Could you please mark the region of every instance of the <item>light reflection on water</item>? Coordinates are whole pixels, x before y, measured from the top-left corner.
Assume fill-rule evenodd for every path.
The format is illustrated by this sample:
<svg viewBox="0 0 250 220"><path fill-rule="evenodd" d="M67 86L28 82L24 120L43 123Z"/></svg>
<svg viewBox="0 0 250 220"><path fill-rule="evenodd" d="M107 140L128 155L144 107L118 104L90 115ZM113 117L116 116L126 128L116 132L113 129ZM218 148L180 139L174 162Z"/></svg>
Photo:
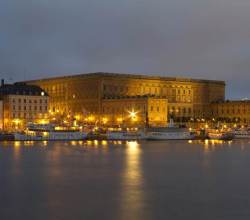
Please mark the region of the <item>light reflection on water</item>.
<svg viewBox="0 0 250 220"><path fill-rule="evenodd" d="M121 219L127 220L132 218L136 219L140 219L140 215L142 215L143 211L143 207L144 195L143 188L144 182L142 170L141 159L141 152L142 154L141 145L136 141L127 141L126 144L125 155L126 153L125 161L125 165L124 169L122 173L122 177L121 182L122 186L121 193L122 191L121 212Z"/></svg>
<svg viewBox="0 0 250 220"><path fill-rule="evenodd" d="M201 141L194 141L153 142L90 140L86 141L56 142L43 141L39 142L0 142L0 195L5 195L7 209L0 206L0 219L12 219L1 216L2 210L14 210L8 214L15 213L25 214L26 206L35 218L22 218L26 219L48 219L54 220L56 215L59 219L134 219L138 220L153 219L169 219L173 220L186 219L250 219L250 194L249 190L250 180L248 173L250 164L250 144L248 140L220 141L209 140ZM33 198L31 203L29 197ZM243 216L247 218L237 218Z"/></svg>

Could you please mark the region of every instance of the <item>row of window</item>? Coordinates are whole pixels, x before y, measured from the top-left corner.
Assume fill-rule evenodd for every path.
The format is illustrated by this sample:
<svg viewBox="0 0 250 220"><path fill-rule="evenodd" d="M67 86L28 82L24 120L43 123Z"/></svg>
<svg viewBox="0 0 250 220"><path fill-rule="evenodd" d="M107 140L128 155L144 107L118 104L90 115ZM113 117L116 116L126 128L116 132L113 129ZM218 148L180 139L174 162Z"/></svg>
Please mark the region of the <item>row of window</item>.
<svg viewBox="0 0 250 220"><path fill-rule="evenodd" d="M21 99L21 98L16 99L14 97L12 100L13 103L18 103L16 102L21 103L31 103L29 104L34 103L36 103L34 104L38 103L38 100L35 99L35 100L28 99L28 100L25 98ZM47 99L44 99L44 102L41 98L39 101L40 104L44 103L47 104Z"/></svg>
<svg viewBox="0 0 250 220"><path fill-rule="evenodd" d="M217 114L221 114L219 113L224 114L226 113L227 114L246 114L247 112L247 110L245 109L236 109L238 110L234 109L228 109L226 110L223 109L219 110L213 110L211 111L212 115Z"/></svg>
<svg viewBox="0 0 250 220"><path fill-rule="evenodd" d="M12 118L27 119L42 118L43 118L42 114L41 116L36 114L30 113L23 112L25 113L18 112L20 113L14 113L12 114Z"/></svg>
<svg viewBox="0 0 250 220"><path fill-rule="evenodd" d="M169 113L176 114L187 114L185 113L191 114L192 113L192 109L190 108L184 108L186 107L182 108L176 108L174 107L170 109L169 112Z"/></svg>
<svg viewBox="0 0 250 220"><path fill-rule="evenodd" d="M103 89L105 92L109 92L114 93L112 92L120 93L125 92L125 93L130 91L133 92L138 93L142 92L143 93L148 93L146 92L153 94L151 93L158 94L156 93L171 95L177 95L175 94L182 95L191 95L191 91L190 89L184 90L186 89L168 89L164 88L140 87L131 87L125 86L127 87L120 86L116 86L110 85L108 86L104 85Z"/></svg>
<svg viewBox="0 0 250 220"><path fill-rule="evenodd" d="M159 106L151 106L150 109L151 112L156 111L156 112L160 112L161 109L163 113L164 111L165 113L166 109L165 107L160 108Z"/></svg>
<svg viewBox="0 0 250 220"><path fill-rule="evenodd" d="M22 111L30 110L30 111L32 110L37 111L37 110L44 111L42 110L46 111L48 110L47 106L22 106L24 107L20 106L17 106L13 105L12 108L12 110L17 110L21 111L24 110Z"/></svg>

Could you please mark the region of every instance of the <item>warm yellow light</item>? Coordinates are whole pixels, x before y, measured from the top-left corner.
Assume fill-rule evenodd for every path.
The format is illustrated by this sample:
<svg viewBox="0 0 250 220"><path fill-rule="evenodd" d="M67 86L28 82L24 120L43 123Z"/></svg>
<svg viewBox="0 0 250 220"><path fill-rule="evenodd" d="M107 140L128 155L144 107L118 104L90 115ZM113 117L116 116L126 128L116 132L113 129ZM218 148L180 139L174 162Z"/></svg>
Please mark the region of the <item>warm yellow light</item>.
<svg viewBox="0 0 250 220"><path fill-rule="evenodd" d="M138 147L139 145L137 141L130 141L126 142L126 144L129 148L134 149Z"/></svg>
<svg viewBox="0 0 250 220"><path fill-rule="evenodd" d="M80 120L80 115L76 115L75 118L76 120Z"/></svg>
<svg viewBox="0 0 250 220"><path fill-rule="evenodd" d="M118 117L117 120L117 122L122 122L122 118Z"/></svg>
<svg viewBox="0 0 250 220"><path fill-rule="evenodd" d="M106 124L108 120L108 119L104 117L105 118L102 118L103 123Z"/></svg>
<svg viewBox="0 0 250 220"><path fill-rule="evenodd" d="M104 147L105 146L107 145L107 141L106 140L102 140L101 143Z"/></svg>
<svg viewBox="0 0 250 220"><path fill-rule="evenodd" d="M89 116L88 119L90 121L94 121L95 120L94 116Z"/></svg>
<svg viewBox="0 0 250 220"><path fill-rule="evenodd" d="M131 118L136 117L136 112L132 111L130 112L129 113Z"/></svg>
<svg viewBox="0 0 250 220"><path fill-rule="evenodd" d="M42 96L46 95L45 94L42 90L41 95Z"/></svg>
<svg viewBox="0 0 250 220"><path fill-rule="evenodd" d="M205 128L208 128L209 127L207 123L205 126Z"/></svg>
<svg viewBox="0 0 250 220"><path fill-rule="evenodd" d="M47 132L43 132L43 136L46 137L50 136L49 135L49 133Z"/></svg>
<svg viewBox="0 0 250 220"><path fill-rule="evenodd" d="M45 119L42 119L38 120L38 123L41 124L48 124L49 122L49 121Z"/></svg>
<svg viewBox="0 0 250 220"><path fill-rule="evenodd" d="M137 121L137 111L136 113L133 109L132 111L129 111L129 116L133 121Z"/></svg>
<svg viewBox="0 0 250 220"><path fill-rule="evenodd" d="M18 119L13 119L13 123L17 124L21 123L21 120L17 118Z"/></svg>

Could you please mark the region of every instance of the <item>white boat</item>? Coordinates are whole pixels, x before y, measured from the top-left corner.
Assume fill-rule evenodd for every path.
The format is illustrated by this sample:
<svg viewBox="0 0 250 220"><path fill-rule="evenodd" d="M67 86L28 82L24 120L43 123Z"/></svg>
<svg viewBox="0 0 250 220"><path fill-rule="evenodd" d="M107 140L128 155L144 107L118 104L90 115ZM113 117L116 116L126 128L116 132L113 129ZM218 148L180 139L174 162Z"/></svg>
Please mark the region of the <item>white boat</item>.
<svg viewBox="0 0 250 220"><path fill-rule="evenodd" d="M173 119L170 119L170 122L168 126L166 127L158 127L146 128L145 135L147 140L191 140L195 138L195 134L192 132L188 130L190 129L184 128L176 127L173 122Z"/></svg>
<svg viewBox="0 0 250 220"><path fill-rule="evenodd" d="M46 141L67 140L82 140L86 139L88 133L84 132L83 132L78 129L65 129L67 128L61 129L56 129L56 127L50 124L45 124L47 125L41 124L29 124L27 128L24 132L18 132L14 133L14 140L21 141Z"/></svg>
<svg viewBox="0 0 250 220"><path fill-rule="evenodd" d="M144 132L140 131L107 131L106 136L108 141L109 140L140 140L145 138Z"/></svg>
<svg viewBox="0 0 250 220"><path fill-rule="evenodd" d="M250 139L250 129L235 129L233 132L236 139Z"/></svg>
<svg viewBox="0 0 250 220"><path fill-rule="evenodd" d="M232 140L234 138L234 134L232 132L226 131L215 129L211 129L209 130L208 130L207 134L209 139L216 140Z"/></svg>

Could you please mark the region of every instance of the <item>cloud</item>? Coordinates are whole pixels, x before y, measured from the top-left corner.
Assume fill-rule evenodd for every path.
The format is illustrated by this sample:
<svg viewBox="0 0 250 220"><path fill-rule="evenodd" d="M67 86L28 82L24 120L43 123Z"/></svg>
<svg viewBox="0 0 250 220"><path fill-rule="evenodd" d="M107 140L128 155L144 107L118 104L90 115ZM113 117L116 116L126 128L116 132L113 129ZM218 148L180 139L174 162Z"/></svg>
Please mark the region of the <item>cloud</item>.
<svg viewBox="0 0 250 220"><path fill-rule="evenodd" d="M249 84L250 78L249 69L250 47L249 43L250 33L250 1L244 0L139 0L107 0L103 1L93 0L48 0L24 1L14 0L10 1L6 0L0 3L0 70L1 76L10 76L17 80L31 79L59 75L100 71L138 73L185 76L200 78L217 79L227 80L228 86L228 96L234 98L244 96L250 96Z"/></svg>

